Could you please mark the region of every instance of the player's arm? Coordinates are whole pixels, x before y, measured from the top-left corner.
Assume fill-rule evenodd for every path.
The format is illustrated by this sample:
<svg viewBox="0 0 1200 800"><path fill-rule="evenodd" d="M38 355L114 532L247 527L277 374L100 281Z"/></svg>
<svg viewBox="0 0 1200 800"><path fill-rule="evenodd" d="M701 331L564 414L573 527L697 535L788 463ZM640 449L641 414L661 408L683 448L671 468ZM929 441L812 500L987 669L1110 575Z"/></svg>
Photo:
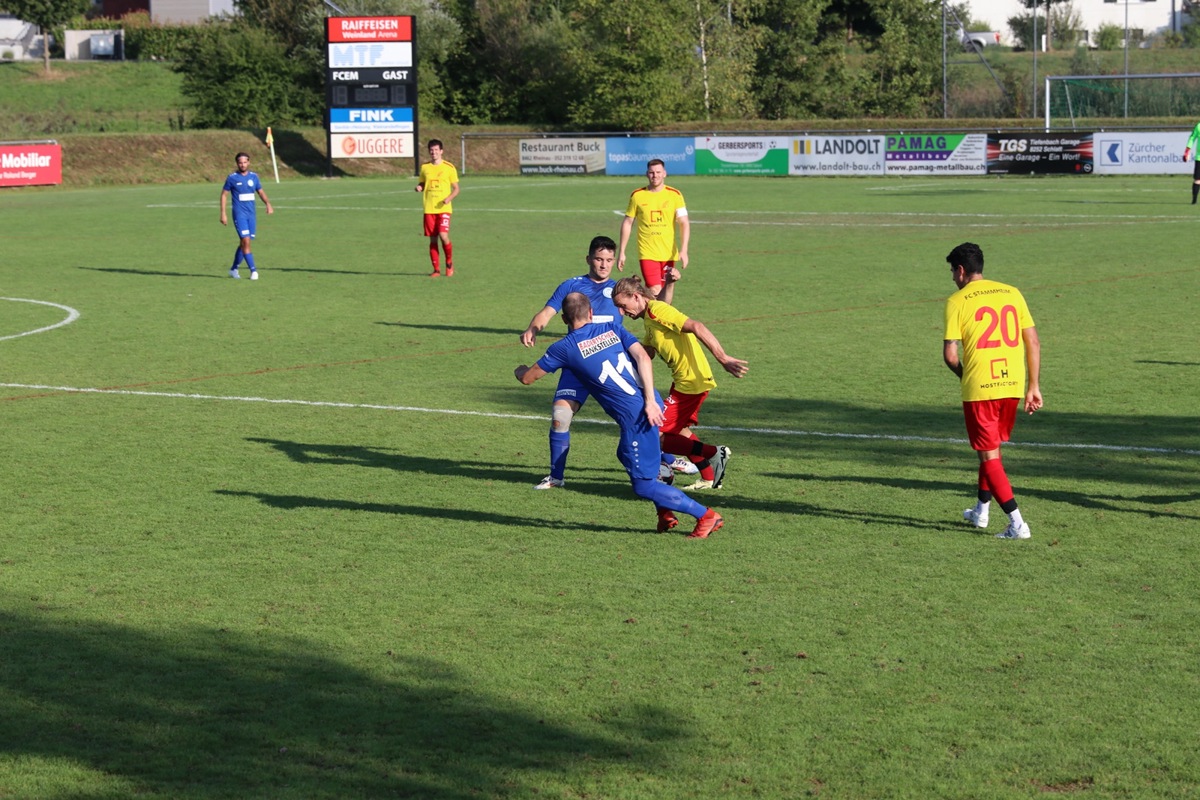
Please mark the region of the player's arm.
<svg viewBox="0 0 1200 800"><path fill-rule="evenodd" d="M530 347L535 344L537 336L557 313L556 309L549 305L547 305L533 317L525 331L521 334L520 339L521 343L526 347Z"/></svg>
<svg viewBox="0 0 1200 800"><path fill-rule="evenodd" d="M627 349L635 363L644 398L646 415L650 424L657 427L663 425L663 414L654 389L653 378L653 360L644 347L639 343L632 343Z"/></svg>
<svg viewBox="0 0 1200 800"><path fill-rule="evenodd" d="M634 221L634 218L630 216L625 216L622 222L619 238L617 267L618 271L622 271L626 260L626 249Z"/></svg>
<svg viewBox="0 0 1200 800"><path fill-rule="evenodd" d="M261 187L257 191L258 196L261 198L265 205L266 210L268 215L273 214L273 208L265 192Z"/></svg>
<svg viewBox="0 0 1200 800"><path fill-rule="evenodd" d="M1027 383L1025 399L1025 409L1028 414L1032 414L1043 406L1043 400L1040 388L1040 341L1034 326L1022 329L1022 336L1025 349L1027 372Z"/></svg>
<svg viewBox="0 0 1200 800"><path fill-rule="evenodd" d="M530 385L548 373L536 364L532 366L520 365L514 370L514 374L518 381L524 385Z"/></svg>
<svg viewBox="0 0 1200 800"><path fill-rule="evenodd" d="M451 192L440 202L444 205L449 205L459 193L460 187L459 183L456 182L451 184Z"/></svg>
<svg viewBox="0 0 1200 800"><path fill-rule="evenodd" d="M220 194L220 222L223 226L228 224L227 219L226 206L227 198L229 195L229 191L223 188Z"/></svg>
<svg viewBox="0 0 1200 800"><path fill-rule="evenodd" d="M676 220L679 228L679 264L681 268L686 269L689 261L688 252L688 248L690 240L690 222L685 209L679 209L684 213L680 214L677 212Z"/></svg>
<svg viewBox="0 0 1200 800"><path fill-rule="evenodd" d="M718 339L704 324L692 318L688 318L681 330L685 333L691 333L709 350L727 372L737 378L743 377L748 371L748 362L729 356L724 350Z"/></svg>
<svg viewBox="0 0 1200 800"><path fill-rule="evenodd" d="M957 376L961 379L963 374L963 369L959 355L959 340L944 340L943 358L948 368Z"/></svg>

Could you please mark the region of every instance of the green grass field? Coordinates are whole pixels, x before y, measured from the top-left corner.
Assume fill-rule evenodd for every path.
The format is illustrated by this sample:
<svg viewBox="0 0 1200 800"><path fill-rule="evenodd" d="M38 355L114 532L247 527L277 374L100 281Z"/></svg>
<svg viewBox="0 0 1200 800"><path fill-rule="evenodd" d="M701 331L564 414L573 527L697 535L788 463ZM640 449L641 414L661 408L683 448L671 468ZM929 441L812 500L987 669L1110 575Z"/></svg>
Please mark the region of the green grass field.
<svg viewBox="0 0 1200 800"><path fill-rule="evenodd" d="M632 180L464 177L454 225L457 276L431 281L412 179L268 182L276 215L259 215L258 282L226 277L236 238L217 222L218 185L0 192L0 407L5 433L0 473L0 797L7 798L973 798L1193 798L1200 789L1197 533L1200 516L1200 357L1190 328L1200 297L1187 179L677 179L693 215L692 259L675 304L706 323L752 370L744 381L723 380L704 407L702 435L734 449L725 487L712 497L728 524L706 542L653 533L653 509L633 497L614 455L616 431L592 403L576 419L566 490L532 492L545 470L552 379L523 388L511 373L543 352L521 348L517 336L560 280L582 272L588 239L616 232ZM1042 337L1045 411L1021 419L1004 459L1034 538L1020 543L976 535L960 518L973 497L976 460L965 441L956 381L941 362L941 305L953 289L944 255L964 239L983 245L989 276L1023 288Z"/></svg>

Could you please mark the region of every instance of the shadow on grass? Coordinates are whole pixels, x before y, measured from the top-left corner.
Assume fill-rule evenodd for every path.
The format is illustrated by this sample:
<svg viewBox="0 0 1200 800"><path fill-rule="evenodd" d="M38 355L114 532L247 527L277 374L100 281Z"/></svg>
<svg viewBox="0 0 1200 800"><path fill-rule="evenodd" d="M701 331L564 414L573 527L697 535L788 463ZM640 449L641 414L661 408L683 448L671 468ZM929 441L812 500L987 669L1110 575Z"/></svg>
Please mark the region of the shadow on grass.
<svg viewBox="0 0 1200 800"><path fill-rule="evenodd" d="M665 770L659 746L687 735L679 719L663 708L629 708L618 724L594 722L586 734L531 703L489 695L449 663L406 653L401 636L367 672L302 639L198 627L176 627L160 632L71 618L32 607L28 612L0 611L0 680L5 700L0 722L0 746L8 762L2 787L20 794L22 784L58 789L57 797L148 796L194 799L243 797L314 798L383 797L462 798L536 795L542 782L612 768L641 773ZM30 607L28 599L6 597L6 608ZM91 792L80 769L97 776Z"/></svg>
<svg viewBox="0 0 1200 800"><path fill-rule="evenodd" d="M314 146L301 133L285 129L273 130L274 145L277 157L298 173L306 177L343 177L347 174L338 167L335 158L330 175L330 161L324 151ZM256 129L251 132L261 140L265 139L265 129Z"/></svg>
<svg viewBox="0 0 1200 800"><path fill-rule="evenodd" d="M164 277L209 278L228 279L228 270L210 274L206 273L202 274L173 272L155 270L128 268L106 268L81 266L76 269L121 274L127 274L143 276Z"/></svg>
<svg viewBox="0 0 1200 800"><path fill-rule="evenodd" d="M352 445L314 444L254 437L248 437L246 441L269 445L296 463L352 466L387 469L396 471L477 480L510 482L520 484L532 484L538 478L531 479L531 472L526 468L500 466L493 462L433 458L377 448ZM572 473L606 473L612 470L599 467L571 466Z"/></svg>
<svg viewBox="0 0 1200 800"><path fill-rule="evenodd" d="M555 529L573 532L584 531L609 533L626 532L612 527L580 522L564 522L485 511L450 508L439 508L431 506L365 502L294 495L278 495L255 492L218 489L215 493L222 496L253 498L270 507L282 510L295 510L305 508L312 508L375 513L413 517L420 520L437 519L518 527L526 529Z"/></svg>
<svg viewBox="0 0 1200 800"><path fill-rule="evenodd" d="M516 341L521 332L511 328L500 329L474 326L437 324L429 324L398 322L381 322L375 323L379 325L440 331L447 331L512 336ZM552 334L539 334L539 340L544 338L557 339L562 337ZM542 351L536 351L539 358Z"/></svg>
<svg viewBox="0 0 1200 800"><path fill-rule="evenodd" d="M1174 504L1200 501L1200 491L1180 493L1131 495L1099 494L1046 489L1020 483L1019 478L1014 490L1018 501L1028 497L1072 505L1081 508L1142 515L1152 518L1166 518L1200 520L1198 515L1178 513L1170 509L1138 508L1130 504L1166 507ZM808 473L764 473L765 477L802 482L847 483L911 491L921 491L938 493L957 492L970 500L974 498L974 484L903 478L838 475L819 475Z"/></svg>

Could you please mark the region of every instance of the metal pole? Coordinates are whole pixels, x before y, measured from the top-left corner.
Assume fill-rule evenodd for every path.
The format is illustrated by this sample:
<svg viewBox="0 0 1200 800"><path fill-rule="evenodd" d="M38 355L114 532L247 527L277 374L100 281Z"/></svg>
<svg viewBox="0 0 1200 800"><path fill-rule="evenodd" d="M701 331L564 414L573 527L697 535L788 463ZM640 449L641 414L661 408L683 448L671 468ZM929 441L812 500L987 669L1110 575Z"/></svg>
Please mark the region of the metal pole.
<svg viewBox="0 0 1200 800"><path fill-rule="evenodd" d="M1031 43L1033 51L1033 65L1032 88L1031 94L1033 106L1032 117L1036 119L1037 115L1037 63L1038 41L1037 24L1038 6L1036 1L1033 6L1033 42Z"/></svg>
<svg viewBox="0 0 1200 800"><path fill-rule="evenodd" d="M1124 117L1128 118L1129 114L1128 103L1129 99L1128 88L1129 90L1128 74L1129 76L1128 45L1129 29L1128 20L1129 0L1125 0L1125 17L1124 40L1124 71L1125 75L1124 88Z"/></svg>
<svg viewBox="0 0 1200 800"><path fill-rule="evenodd" d="M942 62L943 84L943 119L948 118L948 103L947 94L948 90L947 71L947 27L946 0L943 0L942 7Z"/></svg>

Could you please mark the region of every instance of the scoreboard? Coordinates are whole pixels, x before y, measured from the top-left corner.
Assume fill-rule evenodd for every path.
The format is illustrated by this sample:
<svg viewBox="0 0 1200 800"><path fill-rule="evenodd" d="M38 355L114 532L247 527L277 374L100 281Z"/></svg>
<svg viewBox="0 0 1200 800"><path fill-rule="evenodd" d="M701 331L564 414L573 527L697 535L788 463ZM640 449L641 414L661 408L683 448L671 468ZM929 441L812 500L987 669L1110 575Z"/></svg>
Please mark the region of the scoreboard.
<svg viewBox="0 0 1200 800"><path fill-rule="evenodd" d="M420 168L416 155L417 127L417 106L415 36L415 18L411 16L381 16L377 17L330 17L326 19L326 124L330 174L334 158L386 157L414 159L414 175Z"/></svg>

